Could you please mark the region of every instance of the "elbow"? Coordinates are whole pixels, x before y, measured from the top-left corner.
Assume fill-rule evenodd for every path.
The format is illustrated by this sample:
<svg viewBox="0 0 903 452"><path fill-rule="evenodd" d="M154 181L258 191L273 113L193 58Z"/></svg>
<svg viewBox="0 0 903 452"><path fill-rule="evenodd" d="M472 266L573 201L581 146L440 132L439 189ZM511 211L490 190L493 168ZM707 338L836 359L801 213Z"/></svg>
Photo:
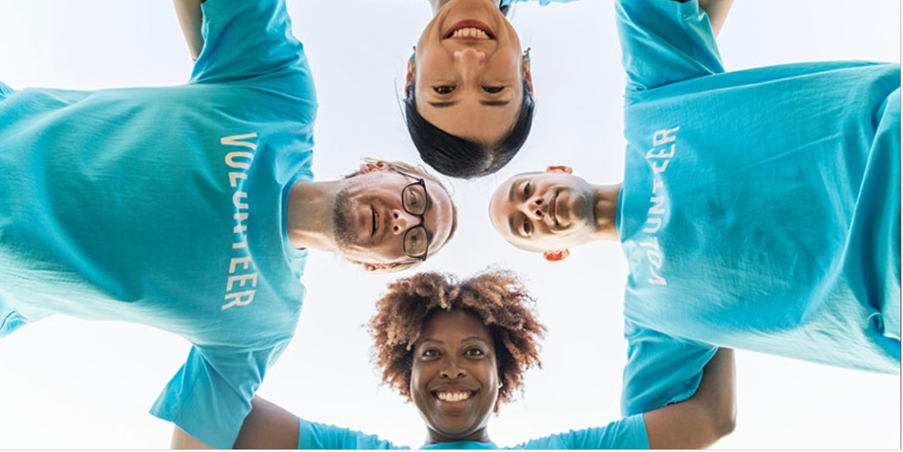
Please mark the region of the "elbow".
<svg viewBox="0 0 903 452"><path fill-rule="evenodd" d="M731 409L731 412L723 416L719 416L714 423L714 435L716 441L728 436L733 433L736 427L736 411Z"/></svg>

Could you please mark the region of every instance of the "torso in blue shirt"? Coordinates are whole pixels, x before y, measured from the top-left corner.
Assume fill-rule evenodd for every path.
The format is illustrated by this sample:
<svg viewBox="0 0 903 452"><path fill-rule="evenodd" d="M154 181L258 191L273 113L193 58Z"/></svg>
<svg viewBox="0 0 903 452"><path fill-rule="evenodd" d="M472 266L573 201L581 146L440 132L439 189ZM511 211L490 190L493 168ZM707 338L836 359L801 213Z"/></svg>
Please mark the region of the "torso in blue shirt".
<svg viewBox="0 0 903 452"><path fill-rule="evenodd" d="M420 449L569 449L648 449L649 447L643 415L635 415L610 423L603 427L576 430L531 440L513 447L500 447L491 442L485 443L470 441L439 443L421 446ZM410 449L406 446L399 446L375 436L344 428L299 419L299 449Z"/></svg>
<svg viewBox="0 0 903 452"><path fill-rule="evenodd" d="M289 188L296 181L310 180L316 100L314 86L301 43L294 39L284 4L280 1L250 2L219 0L203 4L205 46L187 86L116 89L87 92L32 88L16 91L0 87L0 226L0 337L22 324L57 312L89 319L118 319L149 325L181 335L194 344L187 362L158 399L152 413L174 423L204 442L219 448L231 448L257 385L293 335L304 294L300 281L307 252L292 249L285 238L284 211Z"/></svg>
<svg viewBox="0 0 903 452"><path fill-rule="evenodd" d="M695 391L704 365L718 346L745 349L862 370L898 373L900 364L900 175L900 64L845 62L796 64L724 73L707 17L695 1L684 3L656 0L623 0L618 3L618 17L628 84L625 102L625 133L628 143L624 183L619 202L618 232L631 269L625 297L626 334L630 345L623 400L624 414L638 413L689 397Z"/></svg>

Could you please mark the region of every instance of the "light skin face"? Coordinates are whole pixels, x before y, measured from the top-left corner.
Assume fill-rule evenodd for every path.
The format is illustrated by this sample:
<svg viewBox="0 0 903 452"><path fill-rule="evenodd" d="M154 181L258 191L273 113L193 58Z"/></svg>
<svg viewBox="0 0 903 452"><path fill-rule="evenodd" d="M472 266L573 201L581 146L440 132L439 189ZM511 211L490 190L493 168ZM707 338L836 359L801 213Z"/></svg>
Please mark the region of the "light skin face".
<svg viewBox="0 0 903 452"><path fill-rule="evenodd" d="M401 199L403 188L416 180L394 171L381 163L366 163L361 168L362 174L348 179L340 193L339 209L336 213L348 225L344 239L336 238L341 252L346 258L367 263L365 267L369 270L385 269L384 264L413 261L417 260L404 255L403 239L406 232L422 223L420 217L407 212L403 207ZM428 179L424 179L426 185L427 205L423 223L430 237L429 256L440 250L450 236L453 214L452 201L444 189Z"/></svg>
<svg viewBox="0 0 903 452"><path fill-rule="evenodd" d="M499 10L497 3L489 0L451 0L434 4L435 15L424 31L418 43L414 60L409 61L406 84L415 83L415 95L417 110L426 120L447 133L489 146L496 146L510 132L523 103L523 83L526 78L532 93L532 80L529 60L524 60L517 33Z"/></svg>
<svg viewBox="0 0 903 452"><path fill-rule="evenodd" d="M495 191L490 201L489 214L494 227L502 237L514 245L525 250L542 252L547 260L561 260L569 255L569 248L594 240L616 238L614 229L617 195L620 185L608 187L591 185L581 178L571 174L571 168L564 166L551 166L544 172L518 174L505 182Z"/></svg>
<svg viewBox="0 0 903 452"><path fill-rule="evenodd" d="M466 441L489 442L487 425L497 399L500 386L495 351L490 331L477 316L462 310L447 311L439 311L432 315L424 325L420 337L413 350L411 386L411 396L428 428L427 444L452 441Z"/></svg>

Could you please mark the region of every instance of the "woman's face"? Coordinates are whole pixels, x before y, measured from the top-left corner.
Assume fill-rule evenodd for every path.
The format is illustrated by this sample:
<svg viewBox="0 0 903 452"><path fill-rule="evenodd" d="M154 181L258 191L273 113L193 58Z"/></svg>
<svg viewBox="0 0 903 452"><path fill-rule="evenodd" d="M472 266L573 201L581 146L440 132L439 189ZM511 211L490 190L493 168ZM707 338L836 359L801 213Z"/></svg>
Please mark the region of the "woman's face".
<svg viewBox="0 0 903 452"><path fill-rule="evenodd" d="M419 339L415 345L412 365L411 396L428 428L429 436L428 443L469 440L474 441L489 441L487 429L488 420L495 406L499 391L499 381L495 351L490 331L476 315L460 310L439 311L432 315L424 325Z"/></svg>
<svg viewBox="0 0 903 452"><path fill-rule="evenodd" d="M524 77L530 82L529 62L522 58L520 42L514 29L491 0L451 0L441 6L425 29L418 43L415 60L409 63L407 83L415 82L416 109L426 120L448 133L489 146L498 145L511 130L522 106Z"/></svg>

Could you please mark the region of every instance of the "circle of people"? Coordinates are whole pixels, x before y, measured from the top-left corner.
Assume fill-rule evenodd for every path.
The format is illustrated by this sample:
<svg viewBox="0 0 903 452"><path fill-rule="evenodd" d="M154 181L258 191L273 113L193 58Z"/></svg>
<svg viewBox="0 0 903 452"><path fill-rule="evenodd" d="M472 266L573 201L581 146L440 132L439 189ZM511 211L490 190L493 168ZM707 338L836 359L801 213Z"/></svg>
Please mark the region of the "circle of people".
<svg viewBox="0 0 903 452"><path fill-rule="evenodd" d="M131 321L178 334L193 343L186 362L160 394L150 413L174 424L173 447L345 449L398 448L377 436L300 418L254 393L294 334L305 293L301 280L309 248L331 252L372 273L411 269L441 251L455 235L458 219L453 197L443 183L421 164L365 159L354 173L340 180L314 180L311 171L316 95L303 45L293 36L285 1L175 0L176 12L195 62L189 83L182 86L89 91L0 87L0 140L4 215L0 227L0 337L52 314ZM490 197L491 225L511 246L542 255L549 265L566 265L570 249L594 241L619 241L629 263L623 310L628 354L621 399L623 418L598 427L525 440L514 448L705 448L735 429L733 349L743 349L864 371L900 374L900 64L859 61L801 63L730 72L723 68L716 40L732 0L615 0L616 23L624 56L626 153L623 183L595 185L558 163L506 179ZM498 448L489 437L489 419L521 389L524 372L540 363L538 344L546 328L535 317L533 296L515 274L498 268L467 277L427 271L393 281L378 302L370 326L382 380L417 408L427 427L423 448ZM429 0L433 13L407 64L403 106L408 132L424 163L442 175L469 180L494 173L514 158L530 133L535 106L530 56L506 16L512 0ZM806 199L789 210L781 208L787 199ZM763 146L748 147L751 132Z"/></svg>

